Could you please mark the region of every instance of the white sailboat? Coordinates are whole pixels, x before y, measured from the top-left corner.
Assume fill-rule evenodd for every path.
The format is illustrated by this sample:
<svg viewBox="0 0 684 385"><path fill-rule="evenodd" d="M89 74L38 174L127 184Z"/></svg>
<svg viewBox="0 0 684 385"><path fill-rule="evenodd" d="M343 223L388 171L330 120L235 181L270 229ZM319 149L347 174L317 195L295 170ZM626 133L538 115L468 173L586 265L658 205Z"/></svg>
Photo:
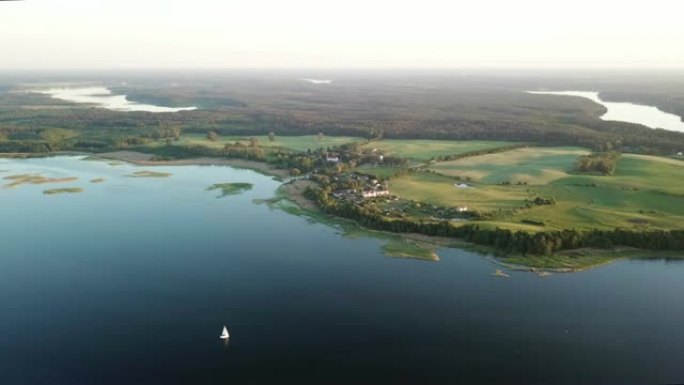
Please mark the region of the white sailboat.
<svg viewBox="0 0 684 385"><path fill-rule="evenodd" d="M228 340L227 339L229 338L229 334L226 326L224 325L221 335L220 334L220 339Z"/></svg>

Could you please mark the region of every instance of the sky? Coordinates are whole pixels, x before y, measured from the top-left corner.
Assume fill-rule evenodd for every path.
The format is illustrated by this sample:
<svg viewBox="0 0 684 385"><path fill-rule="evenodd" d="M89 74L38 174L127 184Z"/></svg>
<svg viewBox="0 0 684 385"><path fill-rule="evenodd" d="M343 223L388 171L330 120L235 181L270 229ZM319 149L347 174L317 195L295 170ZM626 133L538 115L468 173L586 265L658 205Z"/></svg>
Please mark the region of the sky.
<svg viewBox="0 0 684 385"><path fill-rule="evenodd" d="M0 1L0 69L239 68L386 68L525 67L684 68L684 3L676 0L623 1L485 0L469 1L447 0L38 0Z"/></svg>

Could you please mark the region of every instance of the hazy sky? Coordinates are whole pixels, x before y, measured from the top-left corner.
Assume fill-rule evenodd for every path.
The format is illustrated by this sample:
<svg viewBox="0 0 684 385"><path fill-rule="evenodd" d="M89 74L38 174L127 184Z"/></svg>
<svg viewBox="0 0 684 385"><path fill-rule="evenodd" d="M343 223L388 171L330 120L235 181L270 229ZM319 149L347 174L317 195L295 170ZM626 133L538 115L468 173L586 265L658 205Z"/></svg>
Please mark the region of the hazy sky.
<svg viewBox="0 0 684 385"><path fill-rule="evenodd" d="M25 0L16 2L0 2L0 69L35 68L268 67L384 67L527 66L557 66L684 67L684 3L676 0L623 1L483 0L463 1L415 0Z"/></svg>

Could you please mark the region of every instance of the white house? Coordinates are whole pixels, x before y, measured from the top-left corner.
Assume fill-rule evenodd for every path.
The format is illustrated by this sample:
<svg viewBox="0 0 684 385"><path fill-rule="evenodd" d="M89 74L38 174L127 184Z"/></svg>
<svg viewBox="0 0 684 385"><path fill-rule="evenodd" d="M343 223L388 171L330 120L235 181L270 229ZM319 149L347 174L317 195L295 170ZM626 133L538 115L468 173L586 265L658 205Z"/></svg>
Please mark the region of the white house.
<svg viewBox="0 0 684 385"><path fill-rule="evenodd" d="M362 191L362 196L365 198L370 198L384 196L388 196L390 192L386 189L369 189L371 190L366 190Z"/></svg>

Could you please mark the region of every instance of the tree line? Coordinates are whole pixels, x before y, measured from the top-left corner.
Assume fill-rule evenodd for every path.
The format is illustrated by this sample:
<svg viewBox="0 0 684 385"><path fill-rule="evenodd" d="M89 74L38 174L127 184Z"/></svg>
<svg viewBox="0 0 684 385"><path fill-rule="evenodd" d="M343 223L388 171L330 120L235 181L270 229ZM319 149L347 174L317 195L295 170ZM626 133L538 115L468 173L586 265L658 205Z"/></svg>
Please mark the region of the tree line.
<svg viewBox="0 0 684 385"><path fill-rule="evenodd" d="M313 117L276 110L258 111L237 109L225 110L199 110L168 114L157 114L142 112L123 113L101 109L37 110L9 109L0 113L0 142L5 150L20 149L26 152L51 151L57 147L62 150L111 150L123 143L119 138L174 139L179 138L181 127L184 132L205 134L210 131L220 135L315 135L319 133L335 136L354 136L368 138L466 140L498 140L549 145L573 145L586 147L598 152L616 151L668 155L684 150L684 133L653 129L630 123L606 121L580 114L563 120L529 121L512 119L469 119L456 117L436 119L425 117L413 119L386 117L367 120L352 119L326 120L319 116ZM61 139L60 143L50 142L39 134L45 129L64 129L76 132L79 136Z"/></svg>

